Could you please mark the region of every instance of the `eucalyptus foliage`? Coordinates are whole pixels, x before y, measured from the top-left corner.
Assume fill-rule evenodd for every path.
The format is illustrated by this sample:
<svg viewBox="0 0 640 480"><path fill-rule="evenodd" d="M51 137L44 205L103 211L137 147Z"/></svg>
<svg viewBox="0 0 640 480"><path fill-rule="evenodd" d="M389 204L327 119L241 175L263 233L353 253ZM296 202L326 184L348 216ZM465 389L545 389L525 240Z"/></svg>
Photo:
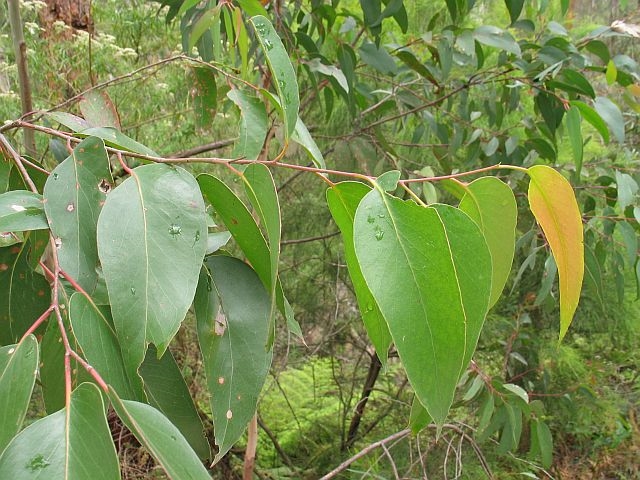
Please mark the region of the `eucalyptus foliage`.
<svg viewBox="0 0 640 480"><path fill-rule="evenodd" d="M163 0L167 22L179 21L186 55L193 55L194 114L201 125L218 121L239 132L231 158L168 159L121 133L117 114L105 95L85 94L80 117L67 112L50 112L44 118L61 126L44 132L67 140L70 155L55 166L19 155L7 136L14 128L39 129L39 124L17 121L2 127L3 156L0 160L0 408L5 428L0 433L0 478L86 478L98 471L103 478L120 478L118 464L104 410L108 404L172 478L210 478L205 465L219 461L243 434L254 413L272 360L276 329L282 325L299 338L303 336L280 280L281 207L272 169L303 170L327 183L326 204L344 239L344 253L365 329L383 365L391 349L398 354L415 394L411 425L415 432L433 421L439 430L445 423L460 384L465 402L481 397L478 438L497 434L504 452L518 448L524 422L531 421L530 444L542 465L551 464L551 435L541 407L520 385L493 381L468 372L488 311L497 303L512 274L516 240L526 238L530 265L548 247L559 282L559 342L567 334L579 303L585 272L588 289L601 297L604 271L611 271L623 291L625 268L637 268L638 180L623 171L589 165L584 152L589 142L625 141L625 123L619 98L634 104L640 70L631 58L609 52L607 38L627 34L606 26L577 39L561 25L568 6L508 0L495 25L472 26L473 1L446 0L419 31L411 31L409 6L400 1L262 3L254 0L232 2ZM198 412L169 348L191 306L196 312L199 350L205 370L216 449L210 450ZM307 123L346 113L352 129L332 144L357 159L352 172L325 156ZM48 415L21 430L35 379L40 376ZM198 175L181 164L199 162L232 170L239 182L227 182L215 171ZM611 192L603 202L589 191L577 198L571 185L595 183ZM310 163L287 163L291 145L300 144ZM239 125L214 115L221 108L238 114ZM617 85L623 96L609 95L605 83ZM527 196L528 208L518 210L516 196ZM558 21L538 23L543 14Z"/></svg>

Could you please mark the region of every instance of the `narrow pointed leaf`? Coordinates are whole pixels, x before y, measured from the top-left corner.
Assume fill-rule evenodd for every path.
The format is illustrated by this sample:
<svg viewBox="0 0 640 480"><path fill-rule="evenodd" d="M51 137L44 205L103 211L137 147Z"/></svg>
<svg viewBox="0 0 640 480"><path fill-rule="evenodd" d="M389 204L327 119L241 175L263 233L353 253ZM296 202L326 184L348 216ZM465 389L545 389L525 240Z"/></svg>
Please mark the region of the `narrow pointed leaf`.
<svg viewBox="0 0 640 480"><path fill-rule="evenodd" d="M68 409L59 411L35 422L20 433L9 445L0 457L0 478L16 480L48 478L55 479L82 480L89 478L99 480L113 480L120 479L118 460L105 415L105 409L100 392L93 384L84 383L73 391Z"/></svg>
<svg viewBox="0 0 640 480"><path fill-rule="evenodd" d="M50 305L51 288L48 282L39 274L34 272L29 265L28 258L31 241L6 247L0 248L0 301L0 345L16 344L31 325Z"/></svg>
<svg viewBox="0 0 640 480"><path fill-rule="evenodd" d="M98 222L98 250L111 302L114 324L128 371L134 370L142 363L147 341L155 344L161 354L178 329L193 299L200 267L206 249L207 229L204 203L195 179L183 169L161 164L151 164L134 169L131 176L109 194Z"/></svg>
<svg viewBox="0 0 640 480"><path fill-rule="evenodd" d="M235 145L232 155L235 157L240 157L248 159L256 159L262 150L268 131L268 119L266 109L264 103L256 97L250 96L238 89L232 89L227 93L227 97L240 109L241 117L238 140Z"/></svg>
<svg viewBox="0 0 640 480"><path fill-rule="evenodd" d="M61 268L80 284L86 292L92 293L96 287L98 276L96 269L99 263L96 239L96 227L100 211L113 184L107 153L103 141L95 137L89 137L80 143L74 150L72 155L57 166L51 173L44 187L44 206L58 249L58 258Z"/></svg>
<svg viewBox="0 0 640 480"><path fill-rule="evenodd" d="M470 216L478 225L484 236L491 253L492 261L492 283L490 307L496 303L500 296L510 274L515 250L515 233L517 221L517 206L515 197L510 187L496 177L484 177L471 182L467 187L465 195L461 201L459 208Z"/></svg>
<svg viewBox="0 0 640 480"><path fill-rule="evenodd" d="M295 142L302 146L306 151L316 167L319 168L326 169L326 164L323 156L315 141L309 132L306 126L299 117L298 119L295 128L291 138Z"/></svg>
<svg viewBox="0 0 640 480"><path fill-rule="evenodd" d="M11 345L0 348L0 413L0 453L4 450L8 443L20 430L28 408L38 369L38 345L34 336L30 335L17 345Z"/></svg>
<svg viewBox="0 0 640 480"><path fill-rule="evenodd" d="M601 136L605 143L608 143L610 138L609 131L605 122L602 118L597 111L592 108L584 103L576 100L577 101L570 101L571 105L577 107L581 114L584 119L592 125Z"/></svg>
<svg viewBox="0 0 640 480"><path fill-rule="evenodd" d="M272 350L264 349L270 334L269 319L271 302L267 293L255 272L240 260L223 256L213 256L206 260L208 271L202 270L195 303L200 348L203 354L214 424L216 443L219 449L214 462L219 461L240 437L256 410L258 397L271 364Z"/></svg>
<svg viewBox="0 0 640 480"><path fill-rule="evenodd" d="M581 117L579 109L575 106L573 106L566 112L566 117L567 133L569 137L573 158L576 170L576 178L580 178L581 168L582 170L583 152L583 142L581 130Z"/></svg>
<svg viewBox="0 0 640 480"><path fill-rule="evenodd" d="M109 311L106 307L99 308L80 293L74 293L69 302L69 318L74 335L81 347L86 359L108 384L112 386L122 398L144 400L144 395L140 378L135 370L128 372L123 359L121 349Z"/></svg>
<svg viewBox="0 0 640 480"><path fill-rule="evenodd" d="M91 124L82 118L66 112L48 112L44 114L50 118L64 126L68 128L73 132L79 132L86 129L91 127Z"/></svg>
<svg viewBox="0 0 640 480"><path fill-rule="evenodd" d="M41 386L45 409L47 414L51 414L65 407L64 363L64 348L57 321L48 321L47 329L40 343L40 352L39 379Z"/></svg>
<svg viewBox="0 0 640 480"><path fill-rule="evenodd" d="M13 232L43 229L48 229L49 225L44 214L44 207L41 195L29 191L17 190L13 190L0 195L0 233L5 232Z"/></svg>
<svg viewBox="0 0 640 480"><path fill-rule="evenodd" d="M530 208L545 234L558 269L560 297L560 341L564 337L570 325L579 301L584 272L584 259L583 230L580 212L571 185L562 175L552 168L538 164L528 169L528 173L531 179L528 193Z"/></svg>
<svg viewBox="0 0 640 480"><path fill-rule="evenodd" d="M193 99L195 118L195 123L199 129L210 129L215 118L217 106L217 88L214 69L206 67L194 66L192 69L194 80L194 86L191 92Z"/></svg>
<svg viewBox="0 0 640 480"><path fill-rule="evenodd" d="M446 419L459 378L468 364L475 349L488 307L491 291L491 255L479 227L466 214L450 206L422 207L410 201L405 202L374 189L364 197L357 209L354 224L354 240L356 255L365 279L384 317L410 381L420 401L438 425L442 425Z"/></svg>
<svg viewBox="0 0 640 480"><path fill-rule="evenodd" d="M144 381L144 387L150 404L161 412L177 427L201 460L208 460L211 454L208 442L204 433L204 427L193 402L190 392L171 352L167 350L159 360L156 349L150 345L145 359L140 368L140 373Z"/></svg>
<svg viewBox="0 0 640 480"><path fill-rule="evenodd" d="M275 312L279 257L280 256L281 222L280 208L275 183L268 168L261 164L254 164L248 166L243 173L242 177L247 194L267 234L267 238L270 255L270 270L271 276L270 280L271 312L269 316L270 322L273 326L273 316Z"/></svg>
<svg viewBox="0 0 640 480"><path fill-rule="evenodd" d="M332 215L341 232L344 243L345 258L364 325L370 339L383 366L387 364L387 353L392 340L388 327L372 294L364 278L355 252L353 232L355 215L358 205L362 199L371 189L362 183L356 182L342 182L327 190L327 202Z"/></svg>
<svg viewBox="0 0 640 480"><path fill-rule="evenodd" d="M210 175L198 175L198 182L203 193L219 215L268 291L273 288L271 281L273 273L272 266L271 252L267 243L255 220L243 202L237 197L233 191L217 178ZM301 337L301 330L294 317L293 311L284 295L279 278L276 285L276 303L280 311L284 316L291 332Z"/></svg>
<svg viewBox="0 0 640 480"><path fill-rule="evenodd" d="M279 36L268 19L262 16L254 16L250 20L265 56L279 97L283 112L283 120L286 140L294 131L297 120L300 101L296 75L287 52Z"/></svg>
<svg viewBox="0 0 640 480"><path fill-rule="evenodd" d="M415 396L411 406L409 425L413 434L417 434L431 423L432 420L429 414L425 408Z"/></svg>
<svg viewBox="0 0 640 480"><path fill-rule="evenodd" d="M154 151L134 140L112 127L93 127L80 131L77 136L81 137L88 136L92 136L100 138L104 141L106 145L128 151L151 156L158 156L158 154Z"/></svg>
<svg viewBox="0 0 640 480"><path fill-rule="evenodd" d="M138 402L120 399L114 390L110 390L109 397L114 409L122 421L133 433L140 442L162 467L171 479L207 480L211 478L195 452L191 448L186 440L177 428L160 412L152 406Z"/></svg>

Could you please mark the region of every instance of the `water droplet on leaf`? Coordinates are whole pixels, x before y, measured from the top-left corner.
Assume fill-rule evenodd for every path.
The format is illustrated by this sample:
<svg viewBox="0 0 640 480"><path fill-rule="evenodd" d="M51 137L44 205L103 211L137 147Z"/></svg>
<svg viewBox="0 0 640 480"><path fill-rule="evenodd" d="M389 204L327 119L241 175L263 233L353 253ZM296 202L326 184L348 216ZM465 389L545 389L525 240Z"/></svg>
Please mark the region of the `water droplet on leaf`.
<svg viewBox="0 0 640 480"><path fill-rule="evenodd" d="M375 237L377 241L379 241L383 239L384 235L384 231L380 229L378 229L375 233Z"/></svg>
<svg viewBox="0 0 640 480"><path fill-rule="evenodd" d="M29 461L26 466L29 470L34 471L40 470L46 468L51 464L45 458L42 454L38 454Z"/></svg>
<svg viewBox="0 0 640 480"><path fill-rule="evenodd" d="M173 236L181 235L182 231L182 229L180 225L175 224L171 224L169 228L169 233Z"/></svg>
<svg viewBox="0 0 640 480"><path fill-rule="evenodd" d="M135 287L131 287L130 290L132 295L136 295L136 291Z"/></svg>

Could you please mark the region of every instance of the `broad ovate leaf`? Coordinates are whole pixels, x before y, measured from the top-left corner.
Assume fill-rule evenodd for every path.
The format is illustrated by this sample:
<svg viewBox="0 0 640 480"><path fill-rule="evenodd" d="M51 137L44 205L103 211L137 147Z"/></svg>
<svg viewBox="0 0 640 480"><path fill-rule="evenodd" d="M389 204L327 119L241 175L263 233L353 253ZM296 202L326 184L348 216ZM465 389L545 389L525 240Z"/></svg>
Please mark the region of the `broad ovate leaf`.
<svg viewBox="0 0 640 480"><path fill-rule="evenodd" d="M571 323L579 301L584 273L584 257L583 230L581 216L573 190L569 182L557 171L547 166L539 165L528 168L527 172L530 177L528 196L531 210L543 230L558 268L560 297L560 341L564 337Z"/></svg>
<svg viewBox="0 0 640 480"><path fill-rule="evenodd" d="M194 451L176 426L172 423L159 411L153 407L144 403L120 399L114 390L110 389L109 396L112 406L122 421L138 440L163 468L171 479L211 480L210 476Z"/></svg>
<svg viewBox="0 0 640 480"><path fill-rule="evenodd" d="M213 417L216 443L219 449L214 461L219 461L242 435L256 410L258 397L270 368L272 356L272 349L264 349L270 334L269 321L271 306L269 295L255 272L239 259L223 256L214 256L207 259L206 266L201 275L195 302L199 341L204 360Z"/></svg>
<svg viewBox="0 0 640 480"><path fill-rule="evenodd" d="M109 194L99 218L97 231L98 249L111 304L114 324L128 371L135 370L143 361L147 342L155 343L161 355L177 331L193 299L201 264L206 250L207 228L204 203L195 179L184 169L162 164L151 164L135 168L129 177Z"/></svg>
<svg viewBox="0 0 640 480"><path fill-rule="evenodd" d="M372 190L363 183L355 182L341 182L327 190L327 200L330 211L341 232L344 243L345 258L358 304L367 333L383 366L386 365L388 349L391 343L391 337L388 327L372 294L363 276L355 253L353 237L354 221L356 210L361 199Z"/></svg>
<svg viewBox="0 0 640 480"><path fill-rule="evenodd" d="M493 270L490 307L496 303L500 296L508 278L511 270L515 249L515 233L517 221L517 206L515 197L510 187L496 177L484 177L471 182L466 188L466 192L460 203L459 208L472 218L478 225L484 236L491 253Z"/></svg>
<svg viewBox="0 0 640 480"><path fill-rule="evenodd" d="M289 56L281 40L273 26L266 17L259 15L251 18L250 20L267 61L280 102L283 113L283 118L285 137L287 140L295 129L300 102L296 75Z"/></svg>
<svg viewBox="0 0 640 480"><path fill-rule="evenodd" d="M0 348L0 413L0 453L4 450L9 442L20 429L28 408L38 369L38 345L34 336L30 335L16 345L10 345Z"/></svg>
<svg viewBox="0 0 640 480"><path fill-rule="evenodd" d="M0 233L5 232L13 232L43 229L48 229L49 225L45 216L42 196L36 193L30 191L18 190L13 190L0 195Z"/></svg>
<svg viewBox="0 0 640 480"><path fill-rule="evenodd" d="M85 291L92 293L96 286L98 277L97 268L99 264L96 240L96 227L99 214L107 196L113 185L108 156L103 141L96 137L89 137L81 142L74 150L71 156L58 165L51 173L44 187L44 207L53 234L56 238L56 243L58 258L61 268L81 285Z"/></svg>
<svg viewBox="0 0 640 480"><path fill-rule="evenodd" d="M444 423L451 405L458 380L472 357L488 308L491 292L491 254L480 229L470 217L458 209L444 205L421 207L410 201L403 201L376 189L364 196L357 209L354 224L354 240L356 256L365 279L387 323L392 337L416 395L436 424L440 426Z"/></svg>
<svg viewBox="0 0 640 480"><path fill-rule="evenodd" d="M93 384L83 383L72 392L69 406L65 409L43 418L30 425L14 438L0 457L0 478L16 480L49 478L53 479L82 480L89 478L99 480L113 480L120 479L118 460L105 415L105 407L99 390Z"/></svg>
<svg viewBox="0 0 640 480"><path fill-rule="evenodd" d="M148 403L160 411L177 427L201 460L208 460L211 454L208 442L204 433L204 427L191 397L189 389L171 352L167 350L162 357L158 358L156 349L150 345L144 361L140 368L140 373L144 381L144 387L147 394Z"/></svg>

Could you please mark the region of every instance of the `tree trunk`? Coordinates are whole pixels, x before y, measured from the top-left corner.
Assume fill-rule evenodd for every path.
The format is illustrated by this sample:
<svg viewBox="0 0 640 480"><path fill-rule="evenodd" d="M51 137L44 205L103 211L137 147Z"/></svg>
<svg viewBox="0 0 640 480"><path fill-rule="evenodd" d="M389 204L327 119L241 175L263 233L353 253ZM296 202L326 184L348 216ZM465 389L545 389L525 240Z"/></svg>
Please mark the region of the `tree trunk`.
<svg viewBox="0 0 640 480"><path fill-rule="evenodd" d="M61 21L72 28L66 29L62 35L69 38L74 32L74 30L83 30L93 34L94 25L91 13L91 0L45 0L46 5L40 11L41 26L45 29L45 35L55 32L56 36L60 36L60 30L53 30L52 27L55 22Z"/></svg>

